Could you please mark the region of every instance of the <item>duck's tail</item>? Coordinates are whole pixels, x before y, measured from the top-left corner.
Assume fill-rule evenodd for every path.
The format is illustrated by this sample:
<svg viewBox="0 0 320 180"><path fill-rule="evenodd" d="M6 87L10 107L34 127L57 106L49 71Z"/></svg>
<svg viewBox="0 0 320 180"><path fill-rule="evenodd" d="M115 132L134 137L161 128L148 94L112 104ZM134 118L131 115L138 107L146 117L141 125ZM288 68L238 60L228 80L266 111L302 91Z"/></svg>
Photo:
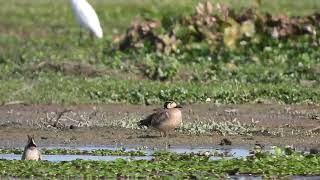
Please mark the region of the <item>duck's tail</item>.
<svg viewBox="0 0 320 180"><path fill-rule="evenodd" d="M138 124L139 127L146 126L148 127L151 126L151 122L152 118L153 117L149 116L144 119L139 121Z"/></svg>

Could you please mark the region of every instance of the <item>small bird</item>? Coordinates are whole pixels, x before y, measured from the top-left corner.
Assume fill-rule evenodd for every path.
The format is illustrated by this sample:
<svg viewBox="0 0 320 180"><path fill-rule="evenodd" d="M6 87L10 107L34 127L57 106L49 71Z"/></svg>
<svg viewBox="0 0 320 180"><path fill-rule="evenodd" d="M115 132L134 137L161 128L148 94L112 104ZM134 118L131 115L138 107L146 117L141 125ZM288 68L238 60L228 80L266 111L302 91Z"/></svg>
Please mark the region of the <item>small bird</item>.
<svg viewBox="0 0 320 180"><path fill-rule="evenodd" d="M25 146L24 151L22 155L22 160L33 160L37 161L42 159L40 151L37 148L37 146L34 141L34 137L29 135L27 136L28 138L27 145Z"/></svg>
<svg viewBox="0 0 320 180"><path fill-rule="evenodd" d="M94 34L97 38L101 38L103 37L103 33L102 29L100 25L100 22L96 13L92 6L85 0L70 0L71 4L73 10L78 23L80 26L80 28L83 28L89 30L91 34ZM81 29L80 30L80 39L82 35Z"/></svg>
<svg viewBox="0 0 320 180"><path fill-rule="evenodd" d="M183 108L175 102L173 101L167 101L162 109L159 109L155 110L156 112L148 116L144 119L138 122L138 126L141 127L143 126L152 127L160 131L160 136L163 137L163 134L166 138L167 136L167 132L173 129L174 129L182 123L182 113L180 109L181 108Z"/></svg>

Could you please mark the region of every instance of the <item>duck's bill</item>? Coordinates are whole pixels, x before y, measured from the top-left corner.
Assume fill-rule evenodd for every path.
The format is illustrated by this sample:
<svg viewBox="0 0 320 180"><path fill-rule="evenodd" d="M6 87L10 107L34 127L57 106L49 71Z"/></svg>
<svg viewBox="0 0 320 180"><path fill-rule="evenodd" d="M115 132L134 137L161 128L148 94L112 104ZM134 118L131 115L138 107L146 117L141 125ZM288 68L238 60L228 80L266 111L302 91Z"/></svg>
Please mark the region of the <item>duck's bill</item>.
<svg viewBox="0 0 320 180"><path fill-rule="evenodd" d="M180 105L177 105L176 108L184 108Z"/></svg>

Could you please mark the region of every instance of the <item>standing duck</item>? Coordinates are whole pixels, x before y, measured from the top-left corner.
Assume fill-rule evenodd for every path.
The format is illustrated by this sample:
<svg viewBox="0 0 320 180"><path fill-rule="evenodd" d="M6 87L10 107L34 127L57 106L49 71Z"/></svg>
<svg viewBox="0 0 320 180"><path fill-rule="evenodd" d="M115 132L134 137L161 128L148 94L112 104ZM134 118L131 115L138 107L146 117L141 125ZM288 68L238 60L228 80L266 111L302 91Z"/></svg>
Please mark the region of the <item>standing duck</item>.
<svg viewBox="0 0 320 180"><path fill-rule="evenodd" d="M41 154L39 150L37 149L37 145L35 143L34 138L35 137L27 135L28 139L26 147L25 145L24 151L22 155L22 160L34 160L36 161L41 160Z"/></svg>
<svg viewBox="0 0 320 180"><path fill-rule="evenodd" d="M173 101L169 101L165 102L164 107L163 109L159 109L155 112L144 119L138 122L138 126L143 126L152 127L160 131L160 134L162 138L164 136L167 137L167 132L174 129L179 126L182 122L182 114L180 108L183 108L179 105L177 105L177 103Z"/></svg>

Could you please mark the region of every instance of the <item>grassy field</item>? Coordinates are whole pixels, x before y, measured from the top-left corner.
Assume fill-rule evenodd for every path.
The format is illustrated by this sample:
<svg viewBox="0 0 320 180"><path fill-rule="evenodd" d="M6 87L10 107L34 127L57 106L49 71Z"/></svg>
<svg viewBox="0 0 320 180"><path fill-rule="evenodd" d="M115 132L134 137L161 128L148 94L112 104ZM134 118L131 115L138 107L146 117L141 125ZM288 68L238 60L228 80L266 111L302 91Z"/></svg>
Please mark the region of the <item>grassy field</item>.
<svg viewBox="0 0 320 180"><path fill-rule="evenodd" d="M161 20L162 19L192 14L198 1L188 0L175 1L173 6L173 0L157 1L137 0L123 1L90 1L97 11L105 34L103 40L91 41L88 35L78 43L79 28L75 22L68 2L60 0L54 1L16 0L8 1L0 0L0 104L15 101L22 101L27 103L48 104L117 103L148 104L160 103L165 100L174 99L186 103L212 102L217 103L253 103L262 102L299 103L320 103L320 50L318 45L313 45L309 38L305 36L283 40L270 39L235 50L211 51L209 47L198 44L191 51L186 49L183 53L165 54L159 54L148 50L113 52L112 39L126 30L134 19L148 18ZM320 1L316 0L293 1L289 0L262 0L261 11L292 16L299 15L307 15L320 10ZM239 12L241 8L251 6L252 1L242 0L234 8ZM313 37L313 41L319 41L319 33ZM85 70L77 68L79 64L85 64ZM231 5L232 0L223 2Z"/></svg>

